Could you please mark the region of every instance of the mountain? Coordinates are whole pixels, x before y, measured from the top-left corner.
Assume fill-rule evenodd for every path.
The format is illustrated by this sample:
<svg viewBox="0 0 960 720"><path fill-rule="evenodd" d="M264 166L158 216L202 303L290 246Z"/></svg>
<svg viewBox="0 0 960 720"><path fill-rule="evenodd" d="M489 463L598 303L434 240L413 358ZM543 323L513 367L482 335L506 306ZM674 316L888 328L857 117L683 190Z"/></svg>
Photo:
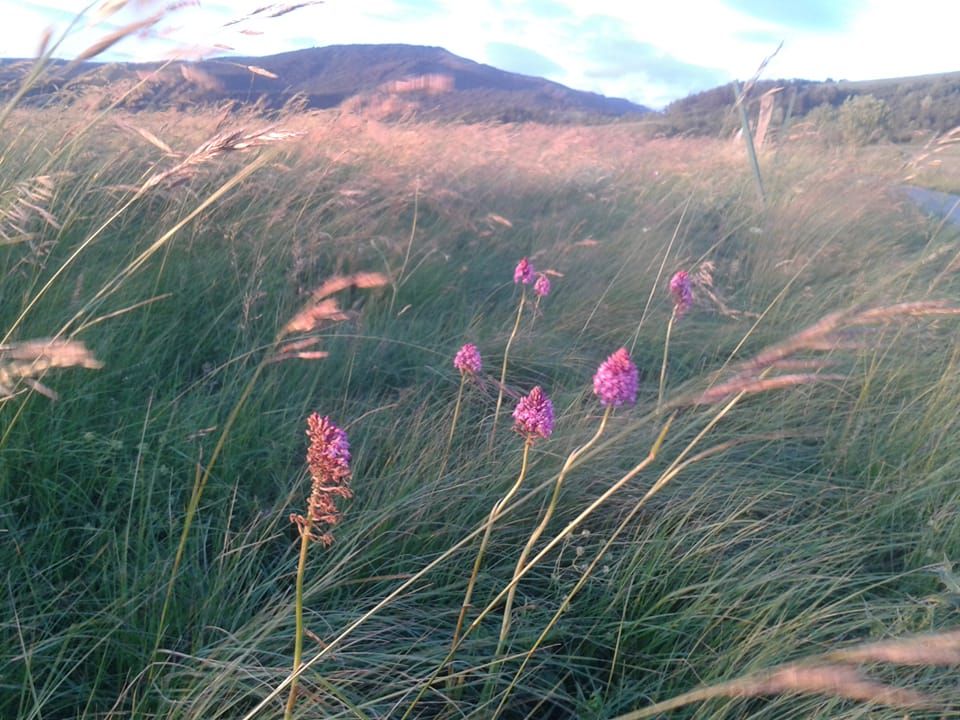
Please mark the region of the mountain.
<svg viewBox="0 0 960 720"><path fill-rule="evenodd" d="M184 107L233 101L245 104L259 102L264 108L278 108L295 101L309 108L358 107L389 117L405 116L472 121L591 121L649 112L647 108L629 101L571 89L544 79L504 71L454 55L443 48L392 44L388 45L342 45L300 50L262 57L222 57L197 62L149 63L84 63L73 65L55 60L44 81L30 93L27 102L74 101L104 96L106 102L126 94L122 104L131 109ZM0 93L9 95L26 69L26 61L0 61Z"/></svg>

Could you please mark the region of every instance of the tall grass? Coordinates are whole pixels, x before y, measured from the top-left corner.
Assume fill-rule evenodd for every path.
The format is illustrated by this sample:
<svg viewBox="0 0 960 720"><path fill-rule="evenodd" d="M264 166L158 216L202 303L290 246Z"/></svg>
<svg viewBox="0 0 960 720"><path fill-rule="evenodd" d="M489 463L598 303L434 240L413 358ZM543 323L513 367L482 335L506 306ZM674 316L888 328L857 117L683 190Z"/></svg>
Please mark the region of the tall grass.
<svg viewBox="0 0 960 720"><path fill-rule="evenodd" d="M945 561L959 557L956 322L948 317L888 318L797 356L834 379L749 395L724 394L728 409L689 402L736 376L743 362L834 312L957 297L953 237L890 195L895 173L861 176L851 158L789 145L763 161L767 206L760 207L738 147L715 141L650 139L642 125L591 127L388 125L336 112L284 116L278 126L304 134L249 153L217 152L175 182L154 182L211 140L270 131L258 117L196 113L110 114L99 124L71 109L12 110L0 152L3 199L51 180L41 213L27 217L22 240L0 247L0 326L8 344L58 336L85 345L102 369L61 369L35 378L60 396L56 403L21 384L0 404L0 565L3 575L0 717L98 717L226 718L279 716L290 680L297 533L286 517L304 501L303 421L313 410L339 418L351 439L354 493L331 548L308 557L303 591L306 634L295 717L614 717L700 687L748 677L851 644L951 628L956 596L942 580ZM530 448L524 486L493 525L461 642L451 659L450 646L479 539L494 503L512 484L525 449L519 438L486 448L498 379L471 381L448 449L460 377L450 361L466 339L498 366L514 321L513 267L522 255L558 274L536 322L524 316L510 350L506 401L538 384L548 389L558 416L553 437ZM831 694L776 692L762 698L713 695L676 713L686 717L902 717L903 711ZM636 407L610 416L602 438L579 454L604 416L588 392L596 364L636 335L633 357L643 374ZM877 679L937 700L910 715L938 717L959 707L952 672L916 666ZM336 314L318 326L289 325L327 278L367 272L386 274L390 288L340 288ZM666 280L678 268L691 270L696 303L672 329L663 408L657 409L664 334L672 311ZM557 503L521 579L517 560L556 488ZM648 455L655 456L592 513L583 512ZM492 600L508 592L514 609L507 623Z"/></svg>

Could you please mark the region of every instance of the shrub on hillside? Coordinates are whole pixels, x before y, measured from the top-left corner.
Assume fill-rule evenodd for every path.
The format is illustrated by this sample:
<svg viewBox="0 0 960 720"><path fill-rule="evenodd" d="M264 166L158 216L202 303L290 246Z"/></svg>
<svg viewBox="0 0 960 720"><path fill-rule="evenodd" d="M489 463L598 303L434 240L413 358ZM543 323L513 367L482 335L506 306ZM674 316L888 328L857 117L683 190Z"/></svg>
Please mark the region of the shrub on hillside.
<svg viewBox="0 0 960 720"><path fill-rule="evenodd" d="M876 142L887 135L890 116L890 108L885 101L869 94L849 97L840 107L837 111L837 120L842 139L846 142L861 146Z"/></svg>

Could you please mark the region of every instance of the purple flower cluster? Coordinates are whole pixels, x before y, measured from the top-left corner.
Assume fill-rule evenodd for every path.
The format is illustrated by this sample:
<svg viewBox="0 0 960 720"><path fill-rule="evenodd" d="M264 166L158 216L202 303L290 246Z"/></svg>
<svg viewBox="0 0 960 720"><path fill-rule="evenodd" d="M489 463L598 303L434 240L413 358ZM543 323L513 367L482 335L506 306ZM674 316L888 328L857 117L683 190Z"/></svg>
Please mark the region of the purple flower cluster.
<svg viewBox="0 0 960 720"><path fill-rule="evenodd" d="M455 368L462 374L479 374L482 369L482 358L476 345L472 343L467 343L462 346L455 356L453 362Z"/></svg>
<svg viewBox="0 0 960 720"><path fill-rule="evenodd" d="M689 274L682 270L675 273L670 281L669 288L674 301L676 315L679 319L692 305L693 301L693 296Z"/></svg>
<svg viewBox="0 0 960 720"><path fill-rule="evenodd" d="M307 454L307 461L312 477L335 482L350 475L350 466L351 456L346 433L332 422L328 416L321 417L315 412L308 417L306 434L310 441Z"/></svg>
<svg viewBox="0 0 960 720"><path fill-rule="evenodd" d="M635 403L638 386L638 369L632 361L626 348L621 348L606 359L599 367L593 378L593 388L602 405L608 407L617 407L622 405Z"/></svg>
<svg viewBox="0 0 960 720"><path fill-rule="evenodd" d="M525 257L520 260L515 269L514 276L514 284L529 284L534 281L535 272L533 266L526 257Z"/></svg>
<svg viewBox="0 0 960 720"><path fill-rule="evenodd" d="M537 273L537 277L534 286L534 291L538 297L543 297L549 295L551 288L551 284L549 278L544 273Z"/></svg>
<svg viewBox="0 0 960 720"><path fill-rule="evenodd" d="M311 492L308 502L308 511L311 537L328 547L334 540L329 528L337 524L341 517L335 502L335 497L348 498L353 496L349 486L351 453L346 433L327 417L314 413L308 417L306 433L309 439L307 462L312 481ZM299 528L301 533L307 531L308 519L293 513L290 518Z"/></svg>
<svg viewBox="0 0 960 720"><path fill-rule="evenodd" d="M535 386L528 395L521 398L513 413L515 430L526 437L528 442L532 442L537 436L546 439L552 434L554 419L553 406L551 401L540 386Z"/></svg>

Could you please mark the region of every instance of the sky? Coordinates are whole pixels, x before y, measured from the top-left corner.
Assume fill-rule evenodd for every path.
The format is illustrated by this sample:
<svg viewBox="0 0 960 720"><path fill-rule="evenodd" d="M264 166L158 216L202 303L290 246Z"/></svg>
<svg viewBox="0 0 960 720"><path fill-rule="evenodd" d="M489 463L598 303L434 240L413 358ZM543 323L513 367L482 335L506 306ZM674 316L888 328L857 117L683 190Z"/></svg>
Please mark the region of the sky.
<svg viewBox="0 0 960 720"><path fill-rule="evenodd" d="M955 0L576 0L325 0L272 18L267 15L288 5L277 3L271 9L246 18L271 0L187 0L147 31L127 37L99 57L104 60L146 61L177 55L198 58L227 54L260 55L334 44L393 43L440 46L456 54L509 71L540 76L580 90L592 91L658 108L689 94L753 76L763 60L784 44L765 69L763 77L864 80L960 70L956 28L960 27L960 3ZM48 27L57 38L89 3L67 0L0 0L0 57L31 57ZM62 43L56 55L70 58L126 24L161 10L165 5L147 0L97 0Z"/></svg>

